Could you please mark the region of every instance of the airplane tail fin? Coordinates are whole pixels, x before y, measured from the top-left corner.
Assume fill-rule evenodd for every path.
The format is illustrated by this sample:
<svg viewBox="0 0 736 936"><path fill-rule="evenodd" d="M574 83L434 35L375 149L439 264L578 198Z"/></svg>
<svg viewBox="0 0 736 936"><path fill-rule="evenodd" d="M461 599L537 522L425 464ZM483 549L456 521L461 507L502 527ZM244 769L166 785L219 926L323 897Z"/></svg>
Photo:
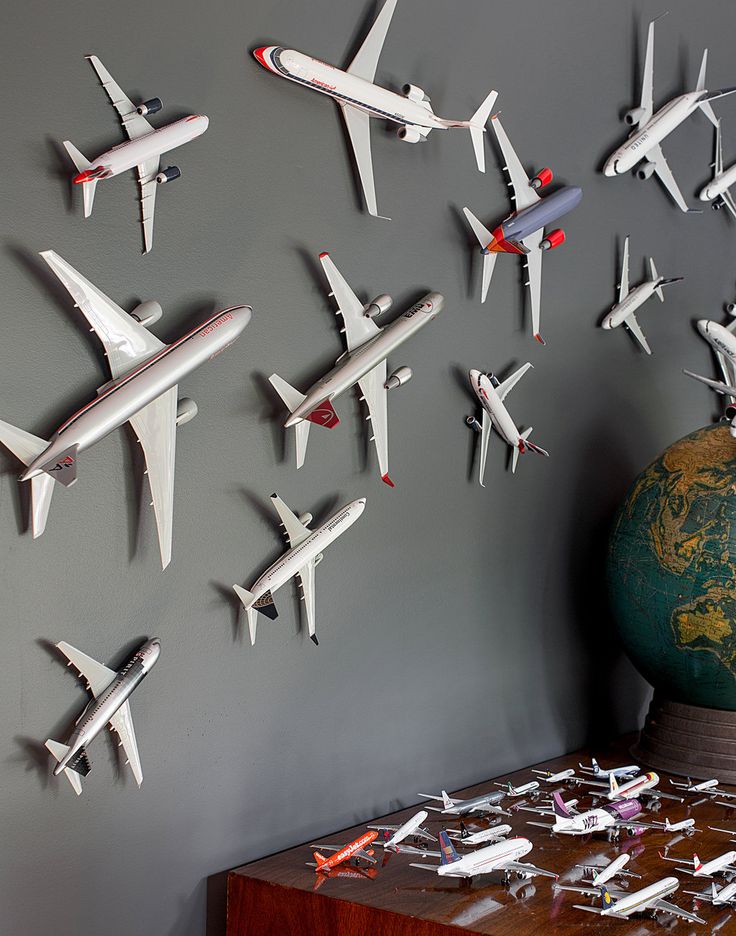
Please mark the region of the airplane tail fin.
<svg viewBox="0 0 736 936"><path fill-rule="evenodd" d="M319 871L319 866L323 864L327 858L318 851L314 851L313 856L317 864Z"/></svg>
<svg viewBox="0 0 736 936"><path fill-rule="evenodd" d="M613 796L619 789L619 785L614 774L612 772L609 776L609 796Z"/></svg>
<svg viewBox="0 0 736 936"><path fill-rule="evenodd" d="M693 855L693 867L696 872L702 868L702 863L700 860L698 855L695 852Z"/></svg>
<svg viewBox="0 0 736 936"><path fill-rule="evenodd" d="M86 172L92 165L84 156L70 141L64 141L63 144L76 167L79 173ZM97 179L82 182L84 205L84 216L89 217L92 212Z"/></svg>
<svg viewBox="0 0 736 936"><path fill-rule="evenodd" d="M47 739L45 745L57 762L61 762L69 750L68 746L52 739ZM82 791L81 777L79 772L70 768L65 768L64 772L71 784L76 794L80 795Z"/></svg>
<svg viewBox="0 0 736 936"><path fill-rule="evenodd" d="M274 374L268 379L292 414L307 397L276 374ZM305 458L309 432L310 422L305 419L295 425L297 469L303 465Z"/></svg>
<svg viewBox="0 0 736 936"><path fill-rule="evenodd" d="M485 302L490 284L497 255L487 249L494 240L493 235L467 207L464 207L463 211L481 247L483 254L482 285L481 294L481 303Z"/></svg>
<svg viewBox="0 0 736 936"><path fill-rule="evenodd" d="M513 447L512 456L512 473L515 473L518 461L519 455L521 451L521 446L519 445ZM532 431L532 427L528 427L520 436L521 440L526 443L527 447L531 447L531 444L527 440Z"/></svg>
<svg viewBox="0 0 736 936"><path fill-rule="evenodd" d="M610 894L606 886L602 885L600 888L600 892L603 909L607 909L612 906L612 899Z"/></svg>
<svg viewBox="0 0 736 936"><path fill-rule="evenodd" d="M48 446L48 442L42 439L0 420L0 443L4 445L11 451L27 466L33 462ZM31 516L33 537L37 538L44 532L47 520L54 487L53 478L50 474L42 474L31 479Z"/></svg>
<svg viewBox="0 0 736 936"><path fill-rule="evenodd" d="M441 856L440 861L441 865L445 865L457 862L459 860L459 856L446 831L442 830L439 834Z"/></svg>
<svg viewBox="0 0 736 936"><path fill-rule="evenodd" d="M553 807L555 816L562 818L570 818L571 814L564 802L561 795L558 791L555 791L552 796L553 800Z"/></svg>
<svg viewBox="0 0 736 936"><path fill-rule="evenodd" d="M596 758L595 757L591 757L591 767L594 773L597 774L599 773L600 769L599 765Z"/></svg>
<svg viewBox="0 0 736 936"><path fill-rule="evenodd" d="M446 809L450 809L454 805L453 801L449 796L445 790L441 791L443 806Z"/></svg>

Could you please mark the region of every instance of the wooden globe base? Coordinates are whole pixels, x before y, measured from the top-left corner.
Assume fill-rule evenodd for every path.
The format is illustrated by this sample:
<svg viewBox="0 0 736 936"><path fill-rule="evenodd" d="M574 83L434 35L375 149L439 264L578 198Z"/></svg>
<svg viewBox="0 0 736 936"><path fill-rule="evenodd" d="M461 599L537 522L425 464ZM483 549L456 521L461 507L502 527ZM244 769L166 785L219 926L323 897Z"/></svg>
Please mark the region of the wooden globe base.
<svg viewBox="0 0 736 936"><path fill-rule="evenodd" d="M645 765L668 772L698 779L716 778L725 783L736 784L736 712L694 706L670 701L655 692L639 739L632 749L632 754Z"/></svg>

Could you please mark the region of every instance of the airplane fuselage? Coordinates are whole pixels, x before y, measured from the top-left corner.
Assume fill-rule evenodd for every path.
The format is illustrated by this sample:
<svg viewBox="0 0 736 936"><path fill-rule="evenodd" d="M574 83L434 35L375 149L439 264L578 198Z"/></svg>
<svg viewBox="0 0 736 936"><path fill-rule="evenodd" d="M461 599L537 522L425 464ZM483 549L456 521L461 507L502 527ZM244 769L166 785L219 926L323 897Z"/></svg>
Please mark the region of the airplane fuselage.
<svg viewBox="0 0 736 936"><path fill-rule="evenodd" d="M366 833L329 857L317 867L317 871L327 871L333 869L345 861L349 860L354 855L374 842L378 834L375 830Z"/></svg>
<svg viewBox="0 0 736 936"><path fill-rule="evenodd" d="M618 800L631 799L644 792L655 787L659 781L658 775L655 772L651 771L634 778L622 784L614 791L606 794L607 798L611 800Z"/></svg>
<svg viewBox="0 0 736 936"><path fill-rule="evenodd" d="M502 824L485 829L482 829L477 832L463 836L456 831L451 837L464 846L470 846L504 838L512 831L512 827L507 824Z"/></svg>
<svg viewBox="0 0 736 936"><path fill-rule="evenodd" d="M529 235L551 225L558 219L574 209L579 203L582 197L582 189L575 186L565 186L543 197L538 202L512 214L492 231L493 240L486 249L495 252L522 253L510 241L522 242Z"/></svg>
<svg viewBox="0 0 736 936"><path fill-rule="evenodd" d="M732 365L736 365L736 335L721 324L710 320L699 320L697 323L698 330L702 337L709 343L716 353L724 355Z"/></svg>
<svg viewBox="0 0 736 936"><path fill-rule="evenodd" d="M498 842L461 857L458 861L438 866L437 873L442 876L457 877L471 877L478 875L490 873L496 870L502 870L509 864L517 861L532 850L532 844L528 839L521 837L517 837Z"/></svg>
<svg viewBox="0 0 736 936"><path fill-rule="evenodd" d="M71 736L67 742L69 750L53 771L55 775L60 775L77 756L81 750L89 745L125 702L156 663L160 654L160 640L152 637L140 647L126 665L118 672L110 685L98 696L90 701L80 717Z"/></svg>
<svg viewBox="0 0 736 936"><path fill-rule="evenodd" d="M585 835L595 832L604 831L618 822L632 820L642 812L642 805L636 798L614 803L566 818L556 816L552 831L558 833L572 835Z"/></svg>
<svg viewBox="0 0 736 936"><path fill-rule="evenodd" d="M662 276L655 280L648 280L633 288L621 302L613 305L610 312L604 319L601 325L604 329L614 329L621 325L629 315L636 311L639 307L649 300L661 283ZM606 775L598 774L602 777Z"/></svg>
<svg viewBox="0 0 736 936"><path fill-rule="evenodd" d="M247 306L237 306L217 313L175 342L167 346L123 376L111 382L99 391L97 397L66 420L51 437L48 447L28 467L20 477L21 481L29 480L43 471L45 467L76 445L78 453L88 448L109 434L203 363L221 351L238 338L250 320L252 309Z"/></svg>
<svg viewBox="0 0 736 936"><path fill-rule="evenodd" d="M601 885L609 881L613 878L628 864L631 859L630 855L625 853L618 856L595 875L594 880L596 885Z"/></svg>
<svg viewBox="0 0 736 936"><path fill-rule="evenodd" d="M736 851L731 850L710 861L701 864L699 867L692 871L693 877L710 877L720 872L724 869L736 863Z"/></svg>
<svg viewBox="0 0 736 936"><path fill-rule="evenodd" d="M703 201L711 201L715 199L736 183L736 164L715 177L700 191L698 198Z"/></svg>
<svg viewBox="0 0 736 936"><path fill-rule="evenodd" d="M442 814L459 815L457 816L467 815L473 812L479 811L488 806L494 806L501 802L506 794L502 791L493 791L493 792L466 800L458 801L454 801L452 805L441 810Z"/></svg>
<svg viewBox="0 0 736 936"><path fill-rule="evenodd" d="M601 915L627 916L635 912L641 912L648 908L654 902L665 898L675 892L679 887L678 878L670 876L632 893L621 897L609 906L601 911Z"/></svg>
<svg viewBox="0 0 736 936"><path fill-rule="evenodd" d="M488 376L476 370L471 370L469 375L471 386L481 405L488 415L499 434L508 445L522 449L523 441L518 429Z"/></svg>
<svg viewBox="0 0 736 936"><path fill-rule="evenodd" d="M715 906L732 904L736 899L736 881L732 881L721 888L711 900L712 904Z"/></svg>
<svg viewBox="0 0 736 936"><path fill-rule="evenodd" d="M327 400L333 400L356 383L422 327L434 319L443 307L444 299L440 294L432 292L426 295L376 336L354 350L341 356L333 369L310 388L300 406L294 410L285 423L286 428L293 426L307 418L319 404Z"/></svg>
<svg viewBox="0 0 736 936"><path fill-rule="evenodd" d="M420 811L400 826L392 835L385 845L384 848L393 848L407 837L417 832L428 817L428 813L424 810Z"/></svg>

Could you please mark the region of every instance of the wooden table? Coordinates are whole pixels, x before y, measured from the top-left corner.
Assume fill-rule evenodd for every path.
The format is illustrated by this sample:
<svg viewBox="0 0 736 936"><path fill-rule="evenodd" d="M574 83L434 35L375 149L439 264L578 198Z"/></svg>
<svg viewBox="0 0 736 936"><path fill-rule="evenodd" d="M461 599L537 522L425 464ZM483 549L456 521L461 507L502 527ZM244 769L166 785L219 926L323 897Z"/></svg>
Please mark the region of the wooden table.
<svg viewBox="0 0 736 936"><path fill-rule="evenodd" d="M375 851L380 863L366 875L348 866L345 874L319 875L304 863L313 857L305 844L233 870L228 876L227 936L422 936L449 936L460 932L506 936L555 936L618 933L622 936L654 934L669 928L673 918L632 917L630 921L602 918L573 908L573 904L590 902L582 895L554 890L552 879L540 877L504 884L498 874L477 878L471 883L458 879L442 879L433 873L410 867L419 857ZM575 864L607 861L626 851L631 857L628 867L643 877L629 880L630 891L674 873L675 864L662 861L657 852L669 847L669 855L691 860L694 849L704 861L733 848L728 836L707 829L712 825L736 829L736 809L715 805L712 799L687 795L684 804L664 799L660 809L646 817L675 821L692 815L700 832L689 838L648 829L636 838L624 832L618 841L611 841L602 833L587 837L551 836L546 830L526 824L528 819L546 819L520 810L509 820L514 834L527 836L535 846L524 860L560 874L560 883L574 883L583 873ZM668 900L705 918L707 926L678 921L677 933L715 933L736 936L736 912L695 901L682 891L708 889L711 883L681 875L681 887ZM554 772L589 761L591 751L581 751L537 765ZM365 825L332 833L317 841L345 844L365 832ZM632 762L625 745L597 753L602 764ZM580 810L593 805L585 787L567 788L564 799L580 796ZM401 823L424 805L420 804L380 819L390 823ZM445 824L456 827L458 823L430 812L429 827L434 834ZM466 799L494 788L491 781L457 792ZM531 779L529 768L497 779L518 784ZM671 791L667 775L661 775L661 789Z"/></svg>

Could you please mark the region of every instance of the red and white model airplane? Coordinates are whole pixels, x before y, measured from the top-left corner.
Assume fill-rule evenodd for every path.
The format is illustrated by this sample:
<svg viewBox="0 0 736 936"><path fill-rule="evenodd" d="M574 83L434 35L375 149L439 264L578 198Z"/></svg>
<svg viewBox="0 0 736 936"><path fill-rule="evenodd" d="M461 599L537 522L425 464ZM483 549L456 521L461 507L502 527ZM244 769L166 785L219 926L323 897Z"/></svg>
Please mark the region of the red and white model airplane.
<svg viewBox="0 0 736 936"><path fill-rule="evenodd" d="M316 850L313 853L316 864L307 863L311 866L315 866L317 872L327 872L332 870L342 863L352 859L362 859L372 865L378 863L373 850L370 846L378 836L378 831L369 831L345 845L309 845ZM330 851L335 853L328 857L322 854L321 851Z"/></svg>

